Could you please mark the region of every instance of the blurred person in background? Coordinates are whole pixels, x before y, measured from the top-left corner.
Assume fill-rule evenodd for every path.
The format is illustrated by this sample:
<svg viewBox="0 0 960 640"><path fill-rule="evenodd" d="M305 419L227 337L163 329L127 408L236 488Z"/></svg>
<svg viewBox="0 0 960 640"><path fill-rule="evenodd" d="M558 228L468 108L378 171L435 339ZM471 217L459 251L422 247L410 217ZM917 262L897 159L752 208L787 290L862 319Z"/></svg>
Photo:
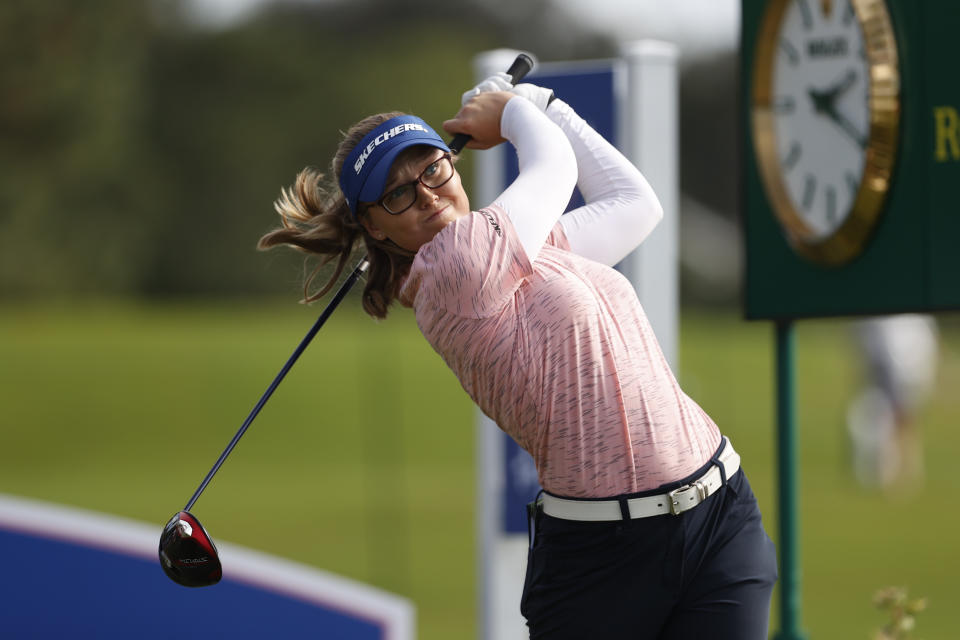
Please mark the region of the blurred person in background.
<svg viewBox="0 0 960 640"><path fill-rule="evenodd" d="M851 445L853 472L863 486L871 488L885 488L897 485L915 488L922 484L924 472L922 436L919 416L934 387L938 363L938 332L935 320L930 316L918 314L903 314L868 318L853 322L852 331L862 367L862 387L850 403L847 414L847 428Z"/></svg>
<svg viewBox="0 0 960 640"><path fill-rule="evenodd" d="M319 172L306 168L275 203L284 225L261 238L261 248L287 244L337 263L329 282L306 300L316 299L330 289L359 244L371 263L363 294L364 310L381 319L394 301L413 309L419 328L480 408L534 457L543 492L530 507L530 547L526 582L520 606L533 638L622 638L759 640L767 637L770 598L776 577L776 556L737 453L710 417L679 388L630 282L612 268L644 239L664 215L655 194L637 169L550 90L530 85L511 86L507 75L498 73L464 94L461 112L443 125L448 132L470 134L470 148L485 149L510 140L518 154L519 176L490 206L472 210L446 143L421 119L391 112L364 119L348 131L331 164L336 183L323 184ZM575 186L579 188L587 204L563 215Z"/></svg>

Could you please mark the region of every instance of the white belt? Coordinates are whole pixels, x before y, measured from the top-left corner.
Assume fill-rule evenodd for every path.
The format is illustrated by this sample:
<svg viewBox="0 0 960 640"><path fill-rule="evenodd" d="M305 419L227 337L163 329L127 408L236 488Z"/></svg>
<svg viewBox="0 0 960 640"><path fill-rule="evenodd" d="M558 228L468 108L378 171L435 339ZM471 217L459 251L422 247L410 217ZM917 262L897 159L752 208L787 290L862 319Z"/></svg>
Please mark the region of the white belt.
<svg viewBox="0 0 960 640"><path fill-rule="evenodd" d="M740 457L733 448L728 439L724 436L722 450L719 457L719 462L723 467L723 476L718 466L714 465L695 481L663 494L633 498L592 500L562 498L543 492L539 501L545 514L560 519L580 521L617 521L625 519L628 512L630 520L666 514L677 515L698 505L722 486L724 478L729 479L740 467Z"/></svg>

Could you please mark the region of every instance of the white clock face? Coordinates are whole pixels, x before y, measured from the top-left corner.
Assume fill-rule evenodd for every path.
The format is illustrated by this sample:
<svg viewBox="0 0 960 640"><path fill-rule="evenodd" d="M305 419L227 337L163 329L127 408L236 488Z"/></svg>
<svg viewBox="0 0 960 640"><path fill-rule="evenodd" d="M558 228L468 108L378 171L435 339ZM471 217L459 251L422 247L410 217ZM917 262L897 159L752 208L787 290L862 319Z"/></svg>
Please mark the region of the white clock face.
<svg viewBox="0 0 960 640"><path fill-rule="evenodd" d="M772 111L781 178L799 220L806 228L806 236L813 241L834 234L850 213L862 181L870 124L870 76L862 29L849 0L790 0L780 25L772 68Z"/></svg>

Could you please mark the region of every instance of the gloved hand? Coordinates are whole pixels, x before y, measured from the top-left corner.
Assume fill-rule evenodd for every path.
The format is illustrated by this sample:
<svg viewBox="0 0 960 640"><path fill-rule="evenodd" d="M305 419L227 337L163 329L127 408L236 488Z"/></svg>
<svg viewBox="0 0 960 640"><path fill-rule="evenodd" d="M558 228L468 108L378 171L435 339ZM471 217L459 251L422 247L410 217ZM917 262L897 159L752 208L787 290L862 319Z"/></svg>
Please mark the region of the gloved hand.
<svg viewBox="0 0 960 640"><path fill-rule="evenodd" d="M500 72L489 77L482 81L473 88L462 94L461 104L464 105L472 98L481 93L493 91L510 91L514 88L511 82L510 75L504 72Z"/></svg>
<svg viewBox="0 0 960 640"><path fill-rule="evenodd" d="M554 92L550 89L527 83L520 84L515 86L511 84L510 76L504 72L500 72L485 79L473 88L462 95L462 104L465 105L471 98L482 93L492 91L508 91L527 99L537 106L541 111L545 111L547 107L554 98Z"/></svg>

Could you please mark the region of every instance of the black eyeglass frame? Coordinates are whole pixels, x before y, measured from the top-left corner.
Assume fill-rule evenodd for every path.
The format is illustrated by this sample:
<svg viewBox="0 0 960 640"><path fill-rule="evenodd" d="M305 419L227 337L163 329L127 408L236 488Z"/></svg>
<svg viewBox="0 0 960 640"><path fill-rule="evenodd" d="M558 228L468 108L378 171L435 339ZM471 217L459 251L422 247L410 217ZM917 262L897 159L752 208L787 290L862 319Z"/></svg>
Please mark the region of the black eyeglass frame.
<svg viewBox="0 0 960 640"><path fill-rule="evenodd" d="M455 168L451 152L446 152L438 158L429 163L418 176L415 180L398 185L390 190L390 191L372 204L382 207L389 215L400 215L414 205L419 198L419 194L416 193L417 185L421 184L425 187L431 190L436 190L448 183L455 174ZM410 186L414 188L415 198L409 204L399 211L394 212L383 203L390 193L406 186ZM433 186L426 184L423 180L423 176L429 168L445 159L450 165L450 175L442 182Z"/></svg>

